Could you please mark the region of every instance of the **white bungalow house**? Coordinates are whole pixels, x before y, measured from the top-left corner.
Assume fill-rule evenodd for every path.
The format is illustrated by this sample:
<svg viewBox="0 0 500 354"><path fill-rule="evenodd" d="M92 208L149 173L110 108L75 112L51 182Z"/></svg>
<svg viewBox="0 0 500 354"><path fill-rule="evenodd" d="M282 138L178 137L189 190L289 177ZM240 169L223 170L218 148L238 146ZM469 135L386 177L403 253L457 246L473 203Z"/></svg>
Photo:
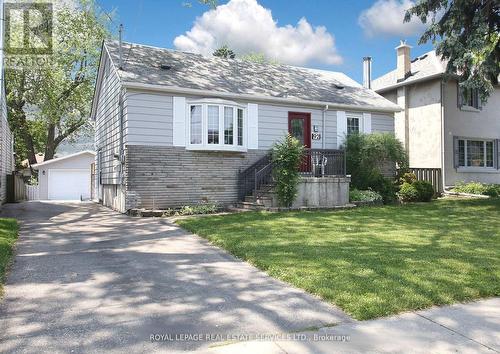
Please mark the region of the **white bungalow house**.
<svg viewBox="0 0 500 354"><path fill-rule="evenodd" d="M372 88L384 97L401 107L402 111L395 113L395 133L405 146L409 154L410 168L437 168L442 170L442 183L446 186L451 186L460 181L478 181L486 183L500 183L500 87L496 86L494 91L486 103L481 102L477 91L460 89L456 79L445 74L446 64L433 50L411 60L410 47L404 41L397 48L397 64L396 69L372 81Z"/></svg>
<svg viewBox="0 0 500 354"><path fill-rule="evenodd" d="M255 171L264 170L269 149L289 131L310 150L311 162L302 167L303 173L312 173L312 156L329 156L325 174L345 176L342 153L336 152L348 131L376 132L394 132L394 112L401 110L398 106L372 91L363 87L342 73L280 65L260 64L234 59L224 59L137 44L112 41L103 44L102 53L92 110L92 118L95 122L96 171L98 176L98 197L103 204L123 212L133 208L158 208L175 207L209 200L228 205L239 200L255 186Z"/></svg>

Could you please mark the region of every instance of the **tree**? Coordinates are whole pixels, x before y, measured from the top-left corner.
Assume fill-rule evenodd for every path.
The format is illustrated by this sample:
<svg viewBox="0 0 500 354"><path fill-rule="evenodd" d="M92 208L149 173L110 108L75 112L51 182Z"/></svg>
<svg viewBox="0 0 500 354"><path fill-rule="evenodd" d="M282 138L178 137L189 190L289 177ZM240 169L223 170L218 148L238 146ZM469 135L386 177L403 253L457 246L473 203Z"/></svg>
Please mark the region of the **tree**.
<svg viewBox="0 0 500 354"><path fill-rule="evenodd" d="M304 147L299 140L288 134L282 140L274 144L272 151L273 171L274 180L276 185L275 189L280 206L291 207L297 195L297 188L300 177L299 168L303 158Z"/></svg>
<svg viewBox="0 0 500 354"><path fill-rule="evenodd" d="M280 63L276 60L267 58L263 53L255 52L251 52L240 57L240 59L260 64L278 64Z"/></svg>
<svg viewBox="0 0 500 354"><path fill-rule="evenodd" d="M6 85L9 122L18 140L15 147L18 161L27 158L31 164L36 163L35 153L44 150L46 160L52 159L59 144L70 138L84 127L90 125L88 120L100 54L100 49L103 39L109 36L109 17L99 12L92 0L80 0L73 6L65 3L55 8L53 16L53 54L48 55L44 60L39 60L37 66L15 66L6 68Z"/></svg>
<svg viewBox="0 0 500 354"><path fill-rule="evenodd" d="M227 45L223 45L223 46L217 49L213 52L213 55L219 57L227 59L233 59L237 56L236 55Z"/></svg>
<svg viewBox="0 0 500 354"><path fill-rule="evenodd" d="M458 75L461 87L478 89L483 100L487 100L493 89L493 85L497 85L500 72L500 2L496 0L421 0L406 12L405 19L407 23L413 16L417 16L425 24L429 18L431 23L419 40L419 45L431 40L436 48L436 52L448 61L447 68L447 74Z"/></svg>

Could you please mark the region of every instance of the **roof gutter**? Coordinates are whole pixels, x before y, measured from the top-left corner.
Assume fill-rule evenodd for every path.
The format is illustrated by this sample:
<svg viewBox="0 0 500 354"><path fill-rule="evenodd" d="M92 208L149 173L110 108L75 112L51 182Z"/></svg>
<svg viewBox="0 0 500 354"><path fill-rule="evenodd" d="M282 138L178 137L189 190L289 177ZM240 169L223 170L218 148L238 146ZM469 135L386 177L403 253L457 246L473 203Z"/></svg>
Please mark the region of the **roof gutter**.
<svg viewBox="0 0 500 354"><path fill-rule="evenodd" d="M155 84L151 84L139 83L127 81L123 81L122 85L127 88L131 89L163 92L192 95L196 95L215 96L224 98L239 99L254 101L274 103L294 104L297 105L317 107L325 107L326 104L331 108L341 110L352 110L370 112L398 112L402 110L401 108L395 105L393 106L381 107L366 105L362 106L356 105L337 104L332 102L314 101L290 98L274 97L245 94L239 94L199 89L194 89L171 86L167 86Z"/></svg>
<svg viewBox="0 0 500 354"><path fill-rule="evenodd" d="M403 81L399 83L377 89L374 89L375 92L380 93L404 86L413 84L437 78L440 78L446 74L444 73L438 73L431 75L421 78L409 81Z"/></svg>

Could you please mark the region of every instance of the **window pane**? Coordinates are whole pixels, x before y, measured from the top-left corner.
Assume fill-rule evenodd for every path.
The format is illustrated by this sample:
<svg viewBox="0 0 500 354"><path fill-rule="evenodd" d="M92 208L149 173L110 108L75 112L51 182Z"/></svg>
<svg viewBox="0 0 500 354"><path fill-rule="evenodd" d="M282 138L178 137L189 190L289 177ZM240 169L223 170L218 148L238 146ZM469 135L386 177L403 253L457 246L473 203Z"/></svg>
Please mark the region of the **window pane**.
<svg viewBox="0 0 500 354"><path fill-rule="evenodd" d="M304 145L305 140L304 137L305 133L304 126L304 119L298 119L292 118L290 123L291 125L291 135L296 138L300 141L301 145Z"/></svg>
<svg viewBox="0 0 500 354"><path fill-rule="evenodd" d="M486 167L493 167L493 154L494 150L493 147L493 143L492 141L488 141L487 143L486 141Z"/></svg>
<svg viewBox="0 0 500 354"><path fill-rule="evenodd" d="M207 122L208 132L208 144L219 144L219 106L213 106L209 105L208 108L208 118Z"/></svg>
<svg viewBox="0 0 500 354"><path fill-rule="evenodd" d="M200 105L190 106L190 119L191 139L190 137L191 144L202 144L202 106Z"/></svg>
<svg viewBox="0 0 500 354"><path fill-rule="evenodd" d="M231 107L224 107L224 144L227 144L232 145L233 143L233 108Z"/></svg>
<svg viewBox="0 0 500 354"><path fill-rule="evenodd" d="M353 133L359 133L359 118L349 117L347 119L347 135L349 135Z"/></svg>
<svg viewBox="0 0 500 354"><path fill-rule="evenodd" d="M239 146L243 146L243 111L242 109L238 109L237 112L238 114L237 119L238 137L238 144Z"/></svg>
<svg viewBox="0 0 500 354"><path fill-rule="evenodd" d="M465 141L463 140L458 140L459 159L459 166L465 166Z"/></svg>
<svg viewBox="0 0 500 354"><path fill-rule="evenodd" d="M468 140L467 143L467 166L478 167L484 167L484 142L482 141L478 141Z"/></svg>

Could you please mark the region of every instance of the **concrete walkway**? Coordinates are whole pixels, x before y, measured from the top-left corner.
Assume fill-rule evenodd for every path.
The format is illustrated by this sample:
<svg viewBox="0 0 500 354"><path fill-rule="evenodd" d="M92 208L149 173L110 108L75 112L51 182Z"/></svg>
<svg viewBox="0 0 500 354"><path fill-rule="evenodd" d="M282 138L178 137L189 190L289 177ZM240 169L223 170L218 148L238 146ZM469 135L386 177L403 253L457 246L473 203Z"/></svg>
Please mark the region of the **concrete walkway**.
<svg viewBox="0 0 500 354"><path fill-rule="evenodd" d="M5 297L0 305L0 352L74 352L170 352L188 350L207 350L211 344L226 339L220 336L247 334L299 332L310 328L353 321L338 309L270 277L199 238L162 219L133 218L121 215L92 203L74 204L30 202L2 206L0 217L16 217L22 222L16 257L5 288ZM182 337L188 334L212 335L211 340Z"/></svg>
<svg viewBox="0 0 500 354"><path fill-rule="evenodd" d="M471 303L435 308L375 320L340 324L336 326L308 332L296 333L294 340L264 341L254 341L231 343L211 348L210 353L216 354L236 353L358 353L500 353L500 297Z"/></svg>

